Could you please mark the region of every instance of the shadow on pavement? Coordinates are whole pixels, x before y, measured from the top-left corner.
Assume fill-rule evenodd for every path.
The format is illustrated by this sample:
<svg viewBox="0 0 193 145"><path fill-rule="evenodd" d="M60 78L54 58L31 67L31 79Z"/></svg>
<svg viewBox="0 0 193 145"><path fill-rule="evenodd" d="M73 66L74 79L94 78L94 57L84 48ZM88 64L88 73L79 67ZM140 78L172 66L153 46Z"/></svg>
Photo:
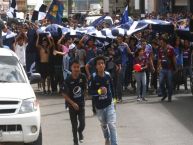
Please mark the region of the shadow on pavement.
<svg viewBox="0 0 193 145"><path fill-rule="evenodd" d="M164 102L162 104L176 119L180 122L193 134L193 96L189 96L191 95L185 97L183 96L176 96L174 101L172 103Z"/></svg>
<svg viewBox="0 0 193 145"><path fill-rule="evenodd" d="M45 114L40 115L43 117L45 117L52 116L60 114L69 113L66 111L61 111L59 112L51 113Z"/></svg>

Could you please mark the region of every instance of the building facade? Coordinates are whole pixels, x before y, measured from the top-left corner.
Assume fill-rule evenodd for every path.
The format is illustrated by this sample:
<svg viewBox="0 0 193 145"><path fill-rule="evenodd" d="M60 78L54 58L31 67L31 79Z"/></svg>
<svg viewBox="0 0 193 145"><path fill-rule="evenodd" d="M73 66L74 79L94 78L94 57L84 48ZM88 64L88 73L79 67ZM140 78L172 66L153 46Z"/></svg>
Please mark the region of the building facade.
<svg viewBox="0 0 193 145"><path fill-rule="evenodd" d="M17 8L19 12L25 12L23 13L27 12L27 0L16 0L17 4Z"/></svg>
<svg viewBox="0 0 193 145"><path fill-rule="evenodd" d="M172 12L178 12L187 11L191 11L193 14L193 1L191 0L158 0L157 5L157 11L161 13Z"/></svg>
<svg viewBox="0 0 193 145"><path fill-rule="evenodd" d="M9 0L0 0L0 12L3 13L7 12L9 8Z"/></svg>

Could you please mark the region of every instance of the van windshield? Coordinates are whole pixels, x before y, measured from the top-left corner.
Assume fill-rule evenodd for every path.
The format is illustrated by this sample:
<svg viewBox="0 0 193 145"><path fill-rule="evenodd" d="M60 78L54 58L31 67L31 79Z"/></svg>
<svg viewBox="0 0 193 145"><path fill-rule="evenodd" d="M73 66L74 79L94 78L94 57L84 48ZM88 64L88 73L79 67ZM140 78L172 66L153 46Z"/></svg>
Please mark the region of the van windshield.
<svg viewBox="0 0 193 145"><path fill-rule="evenodd" d="M24 74L18 61L14 56L0 56L0 83L26 83Z"/></svg>

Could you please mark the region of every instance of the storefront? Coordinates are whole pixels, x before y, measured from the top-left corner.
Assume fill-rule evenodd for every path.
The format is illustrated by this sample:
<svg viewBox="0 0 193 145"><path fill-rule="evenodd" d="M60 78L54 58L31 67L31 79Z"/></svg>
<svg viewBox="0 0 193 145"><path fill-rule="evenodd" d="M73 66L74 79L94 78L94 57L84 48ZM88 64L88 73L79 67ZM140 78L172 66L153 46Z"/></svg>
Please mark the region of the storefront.
<svg viewBox="0 0 193 145"><path fill-rule="evenodd" d="M190 4L190 2L193 0L173 0L172 3L172 10L173 12L186 11L190 11L190 7L191 9Z"/></svg>

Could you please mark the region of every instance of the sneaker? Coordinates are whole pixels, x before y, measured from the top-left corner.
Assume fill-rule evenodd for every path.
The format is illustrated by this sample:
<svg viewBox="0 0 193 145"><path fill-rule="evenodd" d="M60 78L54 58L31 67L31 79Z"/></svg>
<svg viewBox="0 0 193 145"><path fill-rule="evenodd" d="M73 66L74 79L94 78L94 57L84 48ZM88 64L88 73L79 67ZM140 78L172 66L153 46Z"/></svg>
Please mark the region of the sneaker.
<svg viewBox="0 0 193 145"><path fill-rule="evenodd" d="M141 98L137 98L138 103L139 102L142 101Z"/></svg>
<svg viewBox="0 0 193 145"><path fill-rule="evenodd" d="M79 139L80 143L83 143L84 141L84 137L82 133L79 133Z"/></svg>
<svg viewBox="0 0 193 145"><path fill-rule="evenodd" d="M147 101L147 98L146 100L143 96L142 101Z"/></svg>
<svg viewBox="0 0 193 145"><path fill-rule="evenodd" d="M49 90L48 89L47 94L51 94L51 91Z"/></svg>
<svg viewBox="0 0 193 145"><path fill-rule="evenodd" d="M117 102L118 103L122 103L122 99L118 99Z"/></svg>
<svg viewBox="0 0 193 145"><path fill-rule="evenodd" d="M171 103L173 101L170 99L168 99L168 102Z"/></svg>
<svg viewBox="0 0 193 145"><path fill-rule="evenodd" d="M168 96L164 96L161 100L162 101L164 101L167 97Z"/></svg>
<svg viewBox="0 0 193 145"><path fill-rule="evenodd" d="M131 89L129 88L131 87L127 86L127 90Z"/></svg>
<svg viewBox="0 0 193 145"><path fill-rule="evenodd" d="M97 112L95 111L93 111L93 116L96 116L97 114Z"/></svg>
<svg viewBox="0 0 193 145"><path fill-rule="evenodd" d="M66 111L69 111L69 107L65 107Z"/></svg>
<svg viewBox="0 0 193 145"><path fill-rule="evenodd" d="M172 98L170 97L168 97L168 102L172 102Z"/></svg>
<svg viewBox="0 0 193 145"><path fill-rule="evenodd" d="M44 90L42 94L45 95L48 93Z"/></svg>
<svg viewBox="0 0 193 145"><path fill-rule="evenodd" d="M78 137L75 141L74 139L74 145L79 145L78 141Z"/></svg>

